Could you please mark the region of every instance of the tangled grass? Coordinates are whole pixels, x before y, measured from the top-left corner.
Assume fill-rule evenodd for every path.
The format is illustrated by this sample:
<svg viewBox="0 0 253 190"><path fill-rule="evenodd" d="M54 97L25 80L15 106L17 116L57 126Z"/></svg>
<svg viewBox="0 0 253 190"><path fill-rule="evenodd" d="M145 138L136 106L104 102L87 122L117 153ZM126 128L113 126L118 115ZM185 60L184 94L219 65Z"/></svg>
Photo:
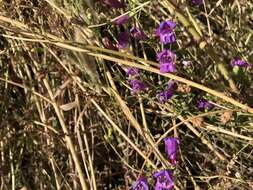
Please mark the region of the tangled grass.
<svg viewBox="0 0 253 190"><path fill-rule="evenodd" d="M253 29L253 2L244 0L218 1L205 0L203 5L195 6L188 0L165 0L159 1L137 0L125 0L126 8L114 9L100 1L61 0L1 0L0 5L0 128L0 190L65 189L130 189L133 183L141 176L146 176L150 185L155 183L151 174L162 169L169 169L173 171L175 189L253 189L253 158L252 154L253 132L253 103L252 68L234 68L229 64L233 58L238 57L249 63L253 63ZM155 54L163 49L154 33L160 22L165 20L172 20L178 24L175 30L177 42L169 47L177 54L176 73L160 73ZM132 39L129 47L118 51L107 49L104 39L108 39L115 46L118 42L118 36L121 31L127 31L134 25L141 27L149 39L142 42ZM133 95L125 74L128 67L135 67L141 69L141 78L148 85L148 90ZM166 157L162 138L173 136L179 138L180 144L176 166L172 166ZM167 82L171 79L177 82L177 87L171 99L163 105L158 101L157 94L166 88ZM197 109L197 101L203 97L216 106L213 110L204 112ZM117 26L113 23L118 17L125 14L130 15L130 21L123 26ZM185 60L190 66L184 66Z"/></svg>

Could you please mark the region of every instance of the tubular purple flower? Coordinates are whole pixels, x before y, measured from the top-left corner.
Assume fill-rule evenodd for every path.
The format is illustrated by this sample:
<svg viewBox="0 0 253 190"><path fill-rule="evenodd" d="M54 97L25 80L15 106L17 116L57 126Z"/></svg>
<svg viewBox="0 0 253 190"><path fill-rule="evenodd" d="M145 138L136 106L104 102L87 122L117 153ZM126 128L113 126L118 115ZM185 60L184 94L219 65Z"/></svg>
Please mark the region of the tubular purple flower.
<svg viewBox="0 0 253 190"><path fill-rule="evenodd" d="M133 35L131 36L137 40L146 40L148 37L146 35L140 28L136 27L132 27L130 30L130 34Z"/></svg>
<svg viewBox="0 0 253 190"><path fill-rule="evenodd" d="M129 83L131 84L132 88L131 92L133 93L131 94L135 94L141 92L139 91L144 91L146 89L146 85L144 83L137 79L132 79L134 80L130 80Z"/></svg>
<svg viewBox="0 0 253 190"><path fill-rule="evenodd" d="M117 0L102 0L103 3L108 5L109 6L113 8L124 8L125 6L123 3Z"/></svg>
<svg viewBox="0 0 253 190"><path fill-rule="evenodd" d="M214 107L214 105L207 101L207 100L203 98L199 100L198 103L198 107L199 111L209 110L207 111L209 111L213 109Z"/></svg>
<svg viewBox="0 0 253 190"><path fill-rule="evenodd" d="M167 20L169 21L164 21L160 23L159 27L155 30L156 35L160 37L160 42L163 44L167 44L176 42L176 38L175 34L173 30L176 26L176 22L175 24L173 21Z"/></svg>
<svg viewBox="0 0 253 190"><path fill-rule="evenodd" d="M140 177L133 186L133 190L149 190L147 179L144 177Z"/></svg>
<svg viewBox="0 0 253 190"><path fill-rule="evenodd" d="M130 67L129 67L127 71L127 76L130 77L138 77L140 73L140 70L138 68Z"/></svg>
<svg viewBox="0 0 253 190"><path fill-rule="evenodd" d="M129 33L125 31L126 32L121 32L119 35L119 37L117 47L120 49L126 48L129 44Z"/></svg>
<svg viewBox="0 0 253 190"><path fill-rule="evenodd" d="M157 190L172 190L174 186L173 178L172 173L170 170L162 170L158 172L155 172L153 175L153 176L156 180L155 187L154 189Z"/></svg>
<svg viewBox="0 0 253 190"><path fill-rule="evenodd" d="M120 17L114 21L114 24L119 25L123 25L127 23L129 21L130 17L128 15L124 15Z"/></svg>
<svg viewBox="0 0 253 190"><path fill-rule="evenodd" d="M231 66L233 67L238 66L239 67L246 68L250 67L250 64L247 62L238 58L234 58L231 62Z"/></svg>
<svg viewBox="0 0 253 190"><path fill-rule="evenodd" d="M176 165L177 161L176 162L177 153L179 142L180 141L176 138L172 137L168 137L164 139L165 145L165 150L167 154L169 160L172 165Z"/></svg>
<svg viewBox="0 0 253 190"><path fill-rule="evenodd" d="M176 55L174 53L167 49L164 49L164 50L157 54L157 58L160 64L160 72L162 73L175 72L176 70L175 59L176 61Z"/></svg>
<svg viewBox="0 0 253 190"><path fill-rule="evenodd" d="M168 84L167 89L164 91L159 93L158 99L161 104L162 102L162 104L168 101L173 95L174 90L175 86L175 82L174 81L170 81Z"/></svg>

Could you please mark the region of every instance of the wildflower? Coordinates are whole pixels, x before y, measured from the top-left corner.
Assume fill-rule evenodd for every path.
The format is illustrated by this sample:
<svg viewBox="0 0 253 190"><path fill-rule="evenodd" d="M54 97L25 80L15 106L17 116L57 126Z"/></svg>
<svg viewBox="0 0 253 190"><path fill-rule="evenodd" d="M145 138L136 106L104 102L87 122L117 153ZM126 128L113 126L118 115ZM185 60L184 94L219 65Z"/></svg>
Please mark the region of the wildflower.
<svg viewBox="0 0 253 190"><path fill-rule="evenodd" d="M173 21L167 20L169 21L164 21L160 23L160 25L156 30L156 32L155 30L156 35L160 37L160 41L162 44L166 44L173 43L176 41L176 37L174 32L173 30L176 26L176 25Z"/></svg>
<svg viewBox="0 0 253 190"><path fill-rule="evenodd" d="M134 77L139 76L140 72L141 71L137 68L131 67L129 67L127 71L127 76L132 77Z"/></svg>
<svg viewBox="0 0 253 190"><path fill-rule="evenodd" d="M113 8L124 8L125 6L123 3L117 0L103 0L103 4L104 3Z"/></svg>
<svg viewBox="0 0 253 190"><path fill-rule="evenodd" d="M234 67L236 66L246 68L250 67L250 64L245 61L238 59L240 58L236 58L231 61L231 66Z"/></svg>
<svg viewBox="0 0 253 190"><path fill-rule="evenodd" d="M149 190L147 179L144 177L140 177L133 186L133 190Z"/></svg>
<svg viewBox="0 0 253 190"><path fill-rule="evenodd" d="M162 170L158 172L155 172L153 175L156 180L156 182L154 190L172 190L174 186L173 178L172 173L170 170Z"/></svg>
<svg viewBox="0 0 253 190"><path fill-rule="evenodd" d="M168 84L167 89L165 91L161 92L160 93L158 98L160 103L164 103L168 101L173 95L173 92L175 87L175 83L174 81L170 81Z"/></svg>
<svg viewBox="0 0 253 190"><path fill-rule="evenodd" d="M144 91L146 89L146 85L144 83L137 79L132 79L134 80L130 80L129 83L130 83L132 87L132 91L131 89L132 94L135 94L141 91Z"/></svg>
<svg viewBox="0 0 253 190"><path fill-rule="evenodd" d="M198 103L198 109L201 111L208 110L209 111L213 109L214 107L214 105L207 101L207 100L203 98L199 100Z"/></svg>
<svg viewBox="0 0 253 190"><path fill-rule="evenodd" d="M128 15L124 15L120 17L115 20L114 23L117 25L123 25L129 21L130 17Z"/></svg>
<svg viewBox="0 0 253 190"><path fill-rule="evenodd" d="M164 50L157 54L157 59L159 60L160 66L160 72L162 73L175 72L176 70L175 62L176 58L176 55L174 53L167 49L164 49Z"/></svg>
<svg viewBox="0 0 253 190"><path fill-rule="evenodd" d="M176 162L177 153L179 142L180 141L176 138L172 137L168 137L164 139L165 145L165 149L169 160L172 165L176 165L177 161Z"/></svg>
<svg viewBox="0 0 253 190"><path fill-rule="evenodd" d="M203 4L203 0L191 0L191 3L195 5L202 5Z"/></svg>
<svg viewBox="0 0 253 190"><path fill-rule="evenodd" d="M125 31L126 32L121 32L119 35L118 44L117 45L119 49L122 49L127 47L129 43L129 33Z"/></svg>
<svg viewBox="0 0 253 190"><path fill-rule="evenodd" d="M137 40L146 40L147 38L146 34L139 28L137 27L132 27L130 30L131 35Z"/></svg>
<svg viewBox="0 0 253 190"><path fill-rule="evenodd" d="M104 37L102 40L102 42L105 48L117 51L118 49L111 41L108 37Z"/></svg>

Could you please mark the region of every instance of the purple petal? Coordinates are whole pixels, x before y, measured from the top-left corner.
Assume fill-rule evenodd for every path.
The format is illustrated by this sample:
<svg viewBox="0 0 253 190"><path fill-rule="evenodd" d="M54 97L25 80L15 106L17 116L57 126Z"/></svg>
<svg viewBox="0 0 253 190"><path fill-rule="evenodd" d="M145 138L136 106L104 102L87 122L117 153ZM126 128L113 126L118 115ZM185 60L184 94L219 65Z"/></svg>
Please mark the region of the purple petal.
<svg viewBox="0 0 253 190"><path fill-rule="evenodd" d="M170 62L168 63L166 63L160 64L160 72L163 73L172 73L176 71L176 67L174 63Z"/></svg>
<svg viewBox="0 0 253 190"><path fill-rule="evenodd" d="M129 21L130 17L128 15L124 15L120 17L113 22L117 25L123 25Z"/></svg>
<svg viewBox="0 0 253 190"><path fill-rule="evenodd" d="M176 162L177 153L179 142L180 141L176 138L172 137L168 137L164 139L165 145L165 149L169 160L172 165L176 165L177 161Z"/></svg>
<svg viewBox="0 0 253 190"><path fill-rule="evenodd" d="M175 23L172 21L168 20L168 21L161 22L159 26L156 30L155 33L160 37L160 41L162 44L166 44L173 43L176 41L176 37L174 31L172 30L176 27L176 23Z"/></svg>
<svg viewBox="0 0 253 190"><path fill-rule="evenodd" d="M175 54L171 51L167 49L165 49L163 50L157 54L157 58L160 64L166 63L175 62L176 58L176 54Z"/></svg>
<svg viewBox="0 0 253 190"><path fill-rule="evenodd" d="M121 32L119 35L118 44L117 45L119 49L121 49L126 48L129 44L129 33L127 32Z"/></svg>
<svg viewBox="0 0 253 190"><path fill-rule="evenodd" d="M120 2L117 0L103 0L102 2L108 5L113 8L123 8L126 6L121 2Z"/></svg>
<svg viewBox="0 0 253 190"><path fill-rule="evenodd" d="M144 177L140 177L133 186L133 190L149 190L147 179Z"/></svg>
<svg viewBox="0 0 253 190"><path fill-rule="evenodd" d="M176 37L173 31L170 32L165 33L161 33L160 36L160 42L163 44L170 44L176 42Z"/></svg>

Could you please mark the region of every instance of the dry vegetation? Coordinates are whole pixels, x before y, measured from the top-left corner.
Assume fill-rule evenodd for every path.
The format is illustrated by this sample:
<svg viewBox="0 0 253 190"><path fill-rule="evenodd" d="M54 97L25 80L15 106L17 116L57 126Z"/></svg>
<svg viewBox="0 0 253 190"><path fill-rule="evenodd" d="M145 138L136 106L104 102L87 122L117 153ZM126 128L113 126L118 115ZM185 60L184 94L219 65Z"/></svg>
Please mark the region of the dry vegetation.
<svg viewBox="0 0 253 190"><path fill-rule="evenodd" d="M126 0L127 7L123 9L111 9L100 1L62 0L1 0L0 5L0 165L0 190L20 189L25 190L84 189L129 189L140 174L147 176L151 185L153 183L152 172L164 168L171 168L174 172L175 189L253 189L253 107L252 68L233 70L229 64L231 59L238 56L253 64L253 2L242 0L221 0L217 1L205 0L204 6L193 6L186 0L175 1L169 0L156 1L140 0ZM156 60L156 54L161 48L153 30L165 19L173 19L176 23L177 44L171 48L177 53L177 74L160 74ZM129 10L132 19L123 28L128 29L135 24L141 26L150 39L145 42L132 41L132 46L128 50L116 51L104 49L101 38L108 37L116 45L119 32L123 27L116 26L110 21ZM142 69L142 78L148 85L148 91L135 95L131 94L125 72L126 66L133 66ZM167 160L162 139L167 136L176 136L181 141L177 167L172 167ZM155 95L164 88L169 78L178 81L177 90L172 99L165 104L160 104ZM203 96L217 105L213 111L201 112L196 109L197 99ZM182 64L182 60L189 60L193 64L186 69Z"/></svg>

